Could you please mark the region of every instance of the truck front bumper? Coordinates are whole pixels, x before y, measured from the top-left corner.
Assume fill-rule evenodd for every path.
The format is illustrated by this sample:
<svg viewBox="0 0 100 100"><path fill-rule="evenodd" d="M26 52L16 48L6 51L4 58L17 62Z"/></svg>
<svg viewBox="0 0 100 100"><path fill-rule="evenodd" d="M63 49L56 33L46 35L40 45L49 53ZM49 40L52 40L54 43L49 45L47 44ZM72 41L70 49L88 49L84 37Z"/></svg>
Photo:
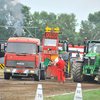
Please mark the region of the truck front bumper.
<svg viewBox="0 0 100 100"><path fill-rule="evenodd" d="M4 73L9 73L13 75L11 76L25 76L34 75L38 75L38 70L34 69L24 69L14 68L10 68L4 67Z"/></svg>

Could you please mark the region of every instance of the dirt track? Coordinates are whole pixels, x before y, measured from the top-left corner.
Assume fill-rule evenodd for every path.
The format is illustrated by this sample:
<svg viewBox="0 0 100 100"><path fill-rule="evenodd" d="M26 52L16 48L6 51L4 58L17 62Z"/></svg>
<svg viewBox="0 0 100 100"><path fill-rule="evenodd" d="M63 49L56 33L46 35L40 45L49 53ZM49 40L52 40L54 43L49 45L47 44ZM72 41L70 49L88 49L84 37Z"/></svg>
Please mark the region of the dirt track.
<svg viewBox="0 0 100 100"><path fill-rule="evenodd" d="M31 78L21 79L22 80L12 79L12 78L9 80L4 80L2 75L1 77L0 75L0 94L1 100L33 100L36 94L36 92L38 84L42 84L43 91L43 95L44 97L47 96L59 94L66 93L75 92L77 84L78 83L73 82L72 79L66 79L66 83L64 87L62 83L60 86L58 86L56 84L57 82L56 81L58 80L54 79L47 79L44 81L42 80L38 82ZM100 89L100 85L96 82L92 83L87 83L88 82L80 84L82 85L82 90L96 89Z"/></svg>

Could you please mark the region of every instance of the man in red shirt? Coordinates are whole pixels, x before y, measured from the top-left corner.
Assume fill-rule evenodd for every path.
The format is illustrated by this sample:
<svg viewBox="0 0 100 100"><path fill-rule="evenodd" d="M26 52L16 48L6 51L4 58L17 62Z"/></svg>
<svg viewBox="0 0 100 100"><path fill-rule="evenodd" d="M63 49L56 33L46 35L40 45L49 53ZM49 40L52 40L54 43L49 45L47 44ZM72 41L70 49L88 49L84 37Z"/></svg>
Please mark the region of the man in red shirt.
<svg viewBox="0 0 100 100"><path fill-rule="evenodd" d="M58 84L60 84L60 81L62 80L64 86L65 84L65 80L63 70L65 66L65 64L66 64L64 60L62 60L60 56L58 56L58 60L60 60L56 63L57 65L57 76ZM61 80L59 79L61 78Z"/></svg>

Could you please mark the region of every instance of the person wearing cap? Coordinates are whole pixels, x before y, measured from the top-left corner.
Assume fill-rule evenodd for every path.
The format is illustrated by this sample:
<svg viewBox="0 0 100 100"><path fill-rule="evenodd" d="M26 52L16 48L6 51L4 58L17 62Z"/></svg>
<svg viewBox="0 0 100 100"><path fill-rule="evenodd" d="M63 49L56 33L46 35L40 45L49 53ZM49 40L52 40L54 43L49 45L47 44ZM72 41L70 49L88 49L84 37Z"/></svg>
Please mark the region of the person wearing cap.
<svg viewBox="0 0 100 100"><path fill-rule="evenodd" d="M64 60L61 59L61 56L58 56L58 62L56 63L57 67L57 82L58 80L57 86L58 84L59 86L62 79L63 84L64 85L65 85L65 81L64 74L63 70L65 70L65 64L66 64ZM61 78L61 79L60 79L60 78Z"/></svg>

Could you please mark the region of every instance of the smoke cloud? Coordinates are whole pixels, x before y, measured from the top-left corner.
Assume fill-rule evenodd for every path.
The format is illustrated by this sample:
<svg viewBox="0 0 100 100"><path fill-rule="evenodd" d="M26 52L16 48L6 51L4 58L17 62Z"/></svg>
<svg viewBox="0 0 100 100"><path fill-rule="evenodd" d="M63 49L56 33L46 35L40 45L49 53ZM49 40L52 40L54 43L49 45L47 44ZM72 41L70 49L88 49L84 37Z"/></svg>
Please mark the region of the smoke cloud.
<svg viewBox="0 0 100 100"><path fill-rule="evenodd" d="M11 25L15 27L15 32L14 35L15 33L19 36L23 35L22 34L22 32L23 26L22 28L23 22L23 15L21 11L22 7L22 6L19 2L19 0L0 0L0 12L1 10L3 14L4 13L3 17L4 15L4 19L2 20L6 20L6 24L7 26Z"/></svg>

